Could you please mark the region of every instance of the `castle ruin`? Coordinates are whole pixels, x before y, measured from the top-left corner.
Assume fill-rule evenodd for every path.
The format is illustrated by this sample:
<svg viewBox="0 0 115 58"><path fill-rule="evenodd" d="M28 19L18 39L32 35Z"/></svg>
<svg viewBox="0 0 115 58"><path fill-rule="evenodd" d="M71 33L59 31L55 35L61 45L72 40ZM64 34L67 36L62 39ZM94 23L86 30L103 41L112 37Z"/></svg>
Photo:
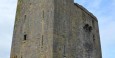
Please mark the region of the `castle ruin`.
<svg viewBox="0 0 115 58"><path fill-rule="evenodd" d="M75 4L73 0L18 0L18 4L17 9L15 23L13 36L11 52L11 57L9 58L102 58L101 53L100 37L99 34L98 22L97 18L83 7L80 5L76 3Z"/></svg>

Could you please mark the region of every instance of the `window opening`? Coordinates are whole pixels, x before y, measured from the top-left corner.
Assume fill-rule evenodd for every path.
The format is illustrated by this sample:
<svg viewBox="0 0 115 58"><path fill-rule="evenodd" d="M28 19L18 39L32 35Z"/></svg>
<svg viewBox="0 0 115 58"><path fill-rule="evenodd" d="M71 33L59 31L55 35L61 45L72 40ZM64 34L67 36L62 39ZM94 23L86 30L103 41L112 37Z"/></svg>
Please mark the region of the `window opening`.
<svg viewBox="0 0 115 58"><path fill-rule="evenodd" d="M24 19L26 19L26 15L25 14Z"/></svg>
<svg viewBox="0 0 115 58"><path fill-rule="evenodd" d="M89 32L91 32L92 28L92 27L88 25L90 24L84 24L86 25L82 28L86 31Z"/></svg>
<svg viewBox="0 0 115 58"><path fill-rule="evenodd" d="M44 10L43 12L43 19L44 17Z"/></svg>
<svg viewBox="0 0 115 58"><path fill-rule="evenodd" d="M92 26L95 27L95 23L93 19L92 22Z"/></svg>
<svg viewBox="0 0 115 58"><path fill-rule="evenodd" d="M95 43L95 35L93 35L93 40Z"/></svg>
<svg viewBox="0 0 115 58"><path fill-rule="evenodd" d="M43 48L43 36L42 34L42 39L41 44L42 44L41 48Z"/></svg>
<svg viewBox="0 0 115 58"><path fill-rule="evenodd" d="M65 56L66 52L66 49L64 44L64 48L63 55L64 53L63 57L66 58L66 54Z"/></svg>
<svg viewBox="0 0 115 58"><path fill-rule="evenodd" d="M92 28L93 27L89 26L89 30L91 33Z"/></svg>
<svg viewBox="0 0 115 58"><path fill-rule="evenodd" d="M25 33L24 37L24 40L27 40L27 35Z"/></svg>

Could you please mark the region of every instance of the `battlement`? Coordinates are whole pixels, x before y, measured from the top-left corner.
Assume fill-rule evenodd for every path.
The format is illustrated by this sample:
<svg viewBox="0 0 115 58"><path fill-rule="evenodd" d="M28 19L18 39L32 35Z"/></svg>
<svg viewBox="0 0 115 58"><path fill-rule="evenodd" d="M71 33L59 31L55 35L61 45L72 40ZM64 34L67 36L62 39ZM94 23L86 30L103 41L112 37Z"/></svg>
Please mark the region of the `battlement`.
<svg viewBox="0 0 115 58"><path fill-rule="evenodd" d="M73 4L82 10L93 18L96 20L94 21L98 21L96 17L94 15L81 5L77 3L75 3Z"/></svg>

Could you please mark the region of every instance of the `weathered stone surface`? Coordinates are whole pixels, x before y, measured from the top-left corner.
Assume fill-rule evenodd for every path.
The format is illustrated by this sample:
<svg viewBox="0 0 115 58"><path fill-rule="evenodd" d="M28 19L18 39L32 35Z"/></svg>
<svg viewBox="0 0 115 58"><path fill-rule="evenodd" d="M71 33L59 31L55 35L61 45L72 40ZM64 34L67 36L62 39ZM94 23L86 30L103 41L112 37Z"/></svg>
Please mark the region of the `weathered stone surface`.
<svg viewBox="0 0 115 58"><path fill-rule="evenodd" d="M98 22L96 17L84 8L78 4L75 3L74 5L73 0L18 0L17 12L16 17L14 29L13 39L12 43L11 56L10 58L102 58L101 55L101 50L99 33Z"/></svg>

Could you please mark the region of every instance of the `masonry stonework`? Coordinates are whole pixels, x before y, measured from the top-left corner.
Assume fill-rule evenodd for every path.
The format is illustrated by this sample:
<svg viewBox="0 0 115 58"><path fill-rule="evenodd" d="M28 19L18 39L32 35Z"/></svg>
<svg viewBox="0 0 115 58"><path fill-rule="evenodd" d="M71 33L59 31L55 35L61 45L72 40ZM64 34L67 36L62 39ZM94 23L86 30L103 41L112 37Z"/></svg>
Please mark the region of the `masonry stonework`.
<svg viewBox="0 0 115 58"><path fill-rule="evenodd" d="M101 49L99 31L97 18L83 7L82 6L78 4L73 2L73 0L18 0L17 12L15 22L13 37L12 44L11 53L11 57L9 58L102 58L101 53Z"/></svg>

